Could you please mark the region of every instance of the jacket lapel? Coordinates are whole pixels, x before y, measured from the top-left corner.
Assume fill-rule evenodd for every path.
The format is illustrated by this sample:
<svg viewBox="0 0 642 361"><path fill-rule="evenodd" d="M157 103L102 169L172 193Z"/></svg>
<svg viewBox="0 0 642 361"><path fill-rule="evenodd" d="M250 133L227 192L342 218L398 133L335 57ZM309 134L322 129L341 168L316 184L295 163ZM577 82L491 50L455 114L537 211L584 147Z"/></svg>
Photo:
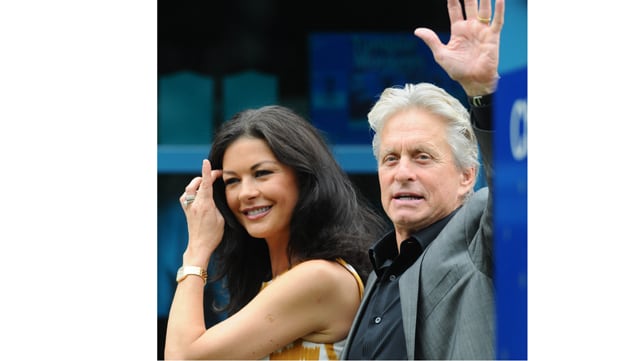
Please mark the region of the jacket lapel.
<svg viewBox="0 0 642 361"><path fill-rule="evenodd" d="M403 273L399 280L400 301L402 314L402 322L405 336L408 359L415 359L415 343L417 311L417 307L419 284L419 278L422 260L417 260L414 264ZM419 258L423 258L424 252Z"/></svg>

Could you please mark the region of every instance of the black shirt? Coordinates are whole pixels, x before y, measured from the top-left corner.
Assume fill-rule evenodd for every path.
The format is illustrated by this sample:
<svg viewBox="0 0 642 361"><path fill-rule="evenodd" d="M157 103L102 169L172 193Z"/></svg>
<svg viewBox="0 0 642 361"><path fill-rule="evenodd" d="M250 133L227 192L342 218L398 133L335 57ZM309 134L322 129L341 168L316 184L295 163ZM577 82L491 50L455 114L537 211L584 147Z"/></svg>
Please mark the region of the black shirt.
<svg viewBox="0 0 642 361"><path fill-rule="evenodd" d="M359 359L364 360L387 359L402 360L408 358L405 343L405 338L403 329L398 279L416 260L441 231L451 218L458 210L454 210L450 215L420 231L402 242L398 253L394 230L390 232L377 242L369 251L370 258L377 276L373 291L358 323L350 349L346 351L346 359Z"/></svg>

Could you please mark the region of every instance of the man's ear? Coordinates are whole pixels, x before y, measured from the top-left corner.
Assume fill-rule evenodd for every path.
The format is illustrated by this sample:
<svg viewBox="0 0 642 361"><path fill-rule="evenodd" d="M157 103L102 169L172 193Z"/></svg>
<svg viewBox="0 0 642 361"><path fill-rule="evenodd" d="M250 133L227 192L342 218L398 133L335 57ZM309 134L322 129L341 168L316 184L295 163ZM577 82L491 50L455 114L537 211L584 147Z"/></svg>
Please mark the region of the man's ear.
<svg viewBox="0 0 642 361"><path fill-rule="evenodd" d="M463 170L460 176L460 187L462 190L461 194L462 196L466 194L474 187L475 181L475 176L477 171L475 167L470 167Z"/></svg>

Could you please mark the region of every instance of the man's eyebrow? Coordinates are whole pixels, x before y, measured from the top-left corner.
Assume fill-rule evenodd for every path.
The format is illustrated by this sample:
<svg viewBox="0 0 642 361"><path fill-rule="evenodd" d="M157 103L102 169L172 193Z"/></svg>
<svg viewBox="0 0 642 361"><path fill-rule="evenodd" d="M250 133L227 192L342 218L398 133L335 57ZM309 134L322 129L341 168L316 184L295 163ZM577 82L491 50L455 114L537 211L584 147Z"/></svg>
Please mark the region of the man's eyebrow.
<svg viewBox="0 0 642 361"><path fill-rule="evenodd" d="M423 151L429 151L433 150L437 148L433 143L428 141L423 141L425 142L420 142L416 143L411 146L407 146L406 149L408 149L412 151L412 152ZM387 146L389 147L384 147L380 148L382 152L389 153L397 152L399 147L395 146Z"/></svg>

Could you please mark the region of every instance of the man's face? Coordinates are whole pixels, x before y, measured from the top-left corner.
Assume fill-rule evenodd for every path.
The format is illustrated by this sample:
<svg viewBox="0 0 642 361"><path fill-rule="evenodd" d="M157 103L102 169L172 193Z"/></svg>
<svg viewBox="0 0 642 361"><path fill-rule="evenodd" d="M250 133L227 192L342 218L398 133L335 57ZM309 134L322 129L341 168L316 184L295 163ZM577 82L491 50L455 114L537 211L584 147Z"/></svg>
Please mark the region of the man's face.
<svg viewBox="0 0 642 361"><path fill-rule="evenodd" d="M446 140L446 122L439 117L421 109L412 109L399 112L388 119L380 134L381 142L378 159L378 172L381 191L381 200L384 210L395 226L398 243L415 232L447 216L461 204L464 196L473 185L473 169L464 172L456 167L452 152Z"/></svg>

